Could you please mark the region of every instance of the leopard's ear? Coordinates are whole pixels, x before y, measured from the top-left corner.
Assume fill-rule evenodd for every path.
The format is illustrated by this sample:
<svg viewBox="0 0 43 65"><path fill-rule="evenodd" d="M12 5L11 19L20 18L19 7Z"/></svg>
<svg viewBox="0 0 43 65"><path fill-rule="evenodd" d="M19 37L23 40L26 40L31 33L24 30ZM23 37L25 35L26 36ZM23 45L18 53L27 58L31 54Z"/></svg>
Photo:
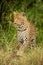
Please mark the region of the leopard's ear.
<svg viewBox="0 0 43 65"><path fill-rule="evenodd" d="M16 15L16 12L14 10L14 15Z"/></svg>
<svg viewBox="0 0 43 65"><path fill-rule="evenodd" d="M20 13L24 16L25 16L25 13L23 12Z"/></svg>

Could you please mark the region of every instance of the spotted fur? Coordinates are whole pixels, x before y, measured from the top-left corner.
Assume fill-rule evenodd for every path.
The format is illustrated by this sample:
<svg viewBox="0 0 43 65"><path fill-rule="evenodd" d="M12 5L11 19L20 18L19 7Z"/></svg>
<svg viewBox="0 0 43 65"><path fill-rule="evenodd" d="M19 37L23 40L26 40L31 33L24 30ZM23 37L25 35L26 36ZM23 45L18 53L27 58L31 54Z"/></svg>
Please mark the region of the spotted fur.
<svg viewBox="0 0 43 65"><path fill-rule="evenodd" d="M28 46L31 47L34 47L36 44L36 29L34 25L28 21L25 15L21 12L22 13L16 12L14 12L14 23L17 28L17 37L18 39L19 51L23 50L22 51Z"/></svg>

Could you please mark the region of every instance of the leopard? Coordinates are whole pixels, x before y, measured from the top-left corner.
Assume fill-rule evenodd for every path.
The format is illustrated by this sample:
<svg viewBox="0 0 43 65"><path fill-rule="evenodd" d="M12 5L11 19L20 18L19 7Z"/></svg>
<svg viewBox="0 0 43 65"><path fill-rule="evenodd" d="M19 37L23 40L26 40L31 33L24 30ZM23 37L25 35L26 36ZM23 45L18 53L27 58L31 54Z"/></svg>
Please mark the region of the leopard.
<svg viewBox="0 0 43 65"><path fill-rule="evenodd" d="M34 24L27 20L27 18L24 12L14 12L14 24L16 28L17 26L17 33L18 45L18 50L17 54L19 55L21 51L22 54L26 48L27 47L31 48L36 46L36 28Z"/></svg>

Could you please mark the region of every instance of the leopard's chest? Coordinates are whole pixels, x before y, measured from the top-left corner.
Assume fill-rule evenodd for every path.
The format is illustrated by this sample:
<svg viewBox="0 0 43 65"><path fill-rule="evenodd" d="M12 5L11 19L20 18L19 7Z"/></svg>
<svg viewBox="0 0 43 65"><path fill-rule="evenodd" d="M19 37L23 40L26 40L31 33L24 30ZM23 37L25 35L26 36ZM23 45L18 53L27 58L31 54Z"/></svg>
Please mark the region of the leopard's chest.
<svg viewBox="0 0 43 65"><path fill-rule="evenodd" d="M24 31L17 31L17 36L19 43L21 40L21 43L23 43L27 41L29 39L29 35L28 30L29 32L28 28ZM22 42L22 41L23 41L24 42Z"/></svg>

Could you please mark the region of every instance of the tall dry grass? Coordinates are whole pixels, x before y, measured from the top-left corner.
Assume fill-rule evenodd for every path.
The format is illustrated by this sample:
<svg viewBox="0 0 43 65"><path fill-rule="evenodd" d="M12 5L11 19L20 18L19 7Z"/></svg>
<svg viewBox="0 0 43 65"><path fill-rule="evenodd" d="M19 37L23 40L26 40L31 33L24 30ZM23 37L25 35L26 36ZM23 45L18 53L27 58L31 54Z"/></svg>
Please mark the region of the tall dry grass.
<svg viewBox="0 0 43 65"><path fill-rule="evenodd" d="M43 65L43 48L39 47L29 50L26 54L26 52L21 55L20 57L15 55L12 51L13 50L9 51L4 52L2 49L0 52L0 65Z"/></svg>

